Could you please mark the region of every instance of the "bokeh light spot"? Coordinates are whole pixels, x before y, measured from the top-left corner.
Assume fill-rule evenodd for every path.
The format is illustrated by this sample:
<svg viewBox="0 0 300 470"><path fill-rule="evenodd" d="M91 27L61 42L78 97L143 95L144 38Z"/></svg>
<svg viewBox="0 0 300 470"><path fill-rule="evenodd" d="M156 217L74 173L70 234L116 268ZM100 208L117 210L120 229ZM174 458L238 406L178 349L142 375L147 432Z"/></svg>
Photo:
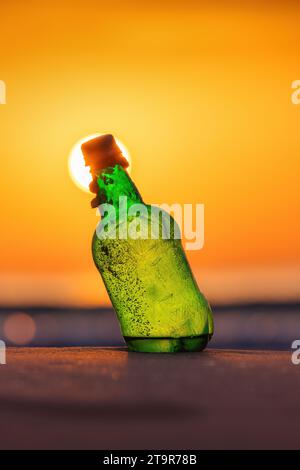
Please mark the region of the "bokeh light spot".
<svg viewBox="0 0 300 470"><path fill-rule="evenodd" d="M33 339L35 335L36 331L36 326L34 321L32 317L26 313L20 312L15 313L11 314L5 319L4 326L4 332L7 339L8 340L17 345L25 345L30 343Z"/></svg>

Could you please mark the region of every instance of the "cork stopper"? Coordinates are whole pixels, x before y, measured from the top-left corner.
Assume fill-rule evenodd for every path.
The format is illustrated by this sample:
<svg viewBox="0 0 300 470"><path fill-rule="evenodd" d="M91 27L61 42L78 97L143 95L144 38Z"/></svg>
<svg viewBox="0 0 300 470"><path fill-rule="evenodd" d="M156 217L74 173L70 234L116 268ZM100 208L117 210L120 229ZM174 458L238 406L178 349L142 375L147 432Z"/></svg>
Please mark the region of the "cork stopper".
<svg viewBox="0 0 300 470"><path fill-rule="evenodd" d="M125 169L130 165L123 155L112 134L107 134L95 138L84 143L81 147L86 166L90 166L90 171L93 179L89 187L91 191L98 195L91 203L92 207L97 207L101 202L98 193L99 189L97 181L97 177L104 168L114 167L117 163Z"/></svg>
<svg viewBox="0 0 300 470"><path fill-rule="evenodd" d="M114 138L111 134L107 134L95 138L85 143L81 146L86 165L91 168L91 173L98 173L102 170L108 167L112 167L118 164L126 168L129 166L128 162L123 155Z"/></svg>

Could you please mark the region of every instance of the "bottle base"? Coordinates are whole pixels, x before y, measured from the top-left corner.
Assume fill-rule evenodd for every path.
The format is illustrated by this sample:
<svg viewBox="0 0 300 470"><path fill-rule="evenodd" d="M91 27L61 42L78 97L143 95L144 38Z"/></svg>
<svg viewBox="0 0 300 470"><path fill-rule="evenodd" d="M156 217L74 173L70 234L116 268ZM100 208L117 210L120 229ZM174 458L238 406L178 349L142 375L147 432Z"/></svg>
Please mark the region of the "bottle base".
<svg viewBox="0 0 300 470"><path fill-rule="evenodd" d="M193 352L202 351L206 346L212 335L205 334L203 335L177 338L163 337L158 338L144 337L139 338L137 337L124 337L126 343L128 347L129 351L137 352L150 353L166 353L189 352Z"/></svg>

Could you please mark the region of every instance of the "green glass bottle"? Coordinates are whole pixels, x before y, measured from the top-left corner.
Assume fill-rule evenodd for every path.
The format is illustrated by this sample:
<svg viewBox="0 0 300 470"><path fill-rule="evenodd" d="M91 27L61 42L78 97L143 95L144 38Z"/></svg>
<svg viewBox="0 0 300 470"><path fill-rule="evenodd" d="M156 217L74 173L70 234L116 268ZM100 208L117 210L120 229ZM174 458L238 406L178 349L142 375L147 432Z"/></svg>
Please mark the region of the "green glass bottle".
<svg viewBox="0 0 300 470"><path fill-rule="evenodd" d="M95 264L101 275L120 323L122 333L129 350L141 352L163 352L170 353L184 351L199 351L205 348L213 333L213 321L211 309L207 301L200 291L194 278L178 235L178 227L174 219L164 212L144 203L137 189L126 170L128 163L111 135L104 135L83 144L82 149L86 164L90 167L93 178L90 189L98 195L92 202L92 207L100 207L102 218L93 237L92 251Z"/></svg>

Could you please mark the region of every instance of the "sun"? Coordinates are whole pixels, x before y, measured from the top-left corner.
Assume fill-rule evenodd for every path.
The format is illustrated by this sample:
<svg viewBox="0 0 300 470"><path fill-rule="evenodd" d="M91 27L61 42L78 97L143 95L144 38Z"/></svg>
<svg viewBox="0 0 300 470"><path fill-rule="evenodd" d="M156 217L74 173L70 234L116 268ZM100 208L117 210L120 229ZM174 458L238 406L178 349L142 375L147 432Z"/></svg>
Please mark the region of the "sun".
<svg viewBox="0 0 300 470"><path fill-rule="evenodd" d="M81 145L86 142L103 134L97 133L99 134L93 134L81 139L75 144L71 150L68 162L70 176L73 182L82 190L89 193L89 185L92 179L89 169L85 164L83 156L81 149ZM127 171L130 172L131 170L131 157L127 148L119 139L115 138L118 145L121 150L124 157L128 160L129 164Z"/></svg>

